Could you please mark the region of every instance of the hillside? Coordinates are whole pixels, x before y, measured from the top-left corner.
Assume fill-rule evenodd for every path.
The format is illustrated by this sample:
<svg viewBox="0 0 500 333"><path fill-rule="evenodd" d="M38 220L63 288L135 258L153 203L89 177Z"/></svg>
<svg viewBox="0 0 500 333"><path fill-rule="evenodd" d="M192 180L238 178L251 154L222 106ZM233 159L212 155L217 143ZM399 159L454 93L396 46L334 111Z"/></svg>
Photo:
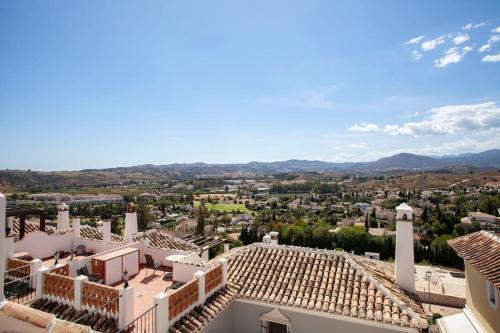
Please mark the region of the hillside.
<svg viewBox="0 0 500 333"><path fill-rule="evenodd" d="M320 161L294 160L271 162L253 162L242 164L209 164L203 163L156 165L149 164L134 166L103 169L89 169L78 171L58 171L48 172L13 170L0 170L0 191L53 191L63 188L104 187L148 184L152 185L171 180L183 180L198 176L241 176L270 175L278 173L329 172L349 172L362 171L366 172L396 170L429 171L439 171L443 173L457 173L466 174L473 170L477 171L481 168L500 168L500 150L494 149L485 152L443 157L431 157L404 153L382 158L372 162L356 162L335 163Z"/></svg>

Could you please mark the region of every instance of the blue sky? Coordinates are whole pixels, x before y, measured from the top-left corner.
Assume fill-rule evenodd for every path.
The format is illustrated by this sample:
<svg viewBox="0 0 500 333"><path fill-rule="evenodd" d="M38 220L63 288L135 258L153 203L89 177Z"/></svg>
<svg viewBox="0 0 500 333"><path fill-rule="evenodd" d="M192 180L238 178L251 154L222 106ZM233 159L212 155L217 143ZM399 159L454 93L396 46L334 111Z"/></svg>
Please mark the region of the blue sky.
<svg viewBox="0 0 500 333"><path fill-rule="evenodd" d="M294 158L334 161L367 161L401 152L435 155L500 148L500 2L496 1L245 1L185 1L0 1L0 130L4 137L0 145L0 168L47 170L75 169L198 161L213 163L284 160Z"/></svg>

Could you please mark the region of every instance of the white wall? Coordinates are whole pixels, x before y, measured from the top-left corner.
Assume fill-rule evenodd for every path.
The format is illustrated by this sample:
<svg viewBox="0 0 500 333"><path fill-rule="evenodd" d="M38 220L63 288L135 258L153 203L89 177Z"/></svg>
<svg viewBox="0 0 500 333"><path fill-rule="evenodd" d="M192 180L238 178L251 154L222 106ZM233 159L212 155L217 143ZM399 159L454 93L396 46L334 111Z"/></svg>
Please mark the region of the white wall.
<svg viewBox="0 0 500 333"><path fill-rule="evenodd" d="M203 330L203 332L210 333L227 333L240 332L240 326L246 325L247 321L243 322L237 326L234 326L238 329L233 330L233 319L234 303L229 306L229 307L225 309L220 313L212 320L209 323ZM255 333L260 333L261 331L259 330Z"/></svg>
<svg viewBox="0 0 500 333"><path fill-rule="evenodd" d="M369 333L406 332L418 332L417 329L406 328L391 324L386 324L373 321L354 318L347 316L336 316L321 312L307 311L290 307L283 307L277 306L278 310L290 320L292 333L321 333L344 332ZM235 301L201 331L205 333L229 333L233 332L244 333L257 333L261 332L261 324L260 317L274 308L270 303L269 305L255 302L239 301ZM229 327L228 323L232 318L232 323Z"/></svg>
<svg viewBox="0 0 500 333"><path fill-rule="evenodd" d="M15 252L21 252L28 251L32 257L41 259L53 256L56 251L60 251L62 250L67 251L71 248L72 242L72 233L67 233L63 235L52 234L50 235L41 231L36 231L27 234L23 239L15 243Z"/></svg>
<svg viewBox="0 0 500 333"><path fill-rule="evenodd" d="M193 274L197 271L201 271L205 272L211 268L209 267L196 265L192 264L188 264L179 262L174 262L173 265L173 280L176 281L187 282L192 280L193 278Z"/></svg>

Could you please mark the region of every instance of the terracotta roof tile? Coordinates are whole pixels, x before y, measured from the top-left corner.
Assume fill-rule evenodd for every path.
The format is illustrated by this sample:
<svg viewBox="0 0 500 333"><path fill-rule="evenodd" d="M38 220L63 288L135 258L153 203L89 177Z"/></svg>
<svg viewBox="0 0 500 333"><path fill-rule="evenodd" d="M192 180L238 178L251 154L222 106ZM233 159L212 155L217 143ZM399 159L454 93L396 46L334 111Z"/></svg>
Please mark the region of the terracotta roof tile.
<svg viewBox="0 0 500 333"><path fill-rule="evenodd" d="M360 264L362 257L354 260L351 255L330 251L317 251L304 248L268 247L261 245L253 245L229 258L229 281L240 287L238 297L248 298L260 301L347 316L411 327L423 328L427 327L422 308L390 280L385 278L380 281L382 275L374 276Z"/></svg>
<svg viewBox="0 0 500 333"><path fill-rule="evenodd" d="M189 333L200 332L210 321L227 307L235 299L237 292L234 288L229 286L222 288L209 297L204 304L195 308L189 313L185 315L172 325L170 326L169 333Z"/></svg>
<svg viewBox="0 0 500 333"><path fill-rule="evenodd" d="M189 251L199 252L200 248L197 246L189 242L173 236L167 233L162 231L157 230L153 232L147 232L141 235L134 238L134 241L138 241L147 238L150 242L150 247L158 248L171 249L176 249L180 250Z"/></svg>
<svg viewBox="0 0 500 333"><path fill-rule="evenodd" d="M30 221L26 221L25 224L25 235L32 232L39 231L40 231L39 223L35 223ZM46 226L46 233L49 234L64 234L71 231L72 229L61 230L57 230L57 229L51 226ZM13 228L12 232L19 234L20 232L20 221L18 220L14 220L13 223Z"/></svg>
<svg viewBox="0 0 500 333"><path fill-rule="evenodd" d="M365 258L332 251L320 251L304 248L277 246L268 246L260 244L252 245L233 249L223 255L229 262L229 278L228 287L215 294L222 293L223 298L208 299L204 306L197 308L170 327L170 333L191 332L198 332L233 300L238 297L314 311L318 311L408 327L426 328L427 324L422 307L395 284L393 276L393 267L389 264L369 260Z"/></svg>
<svg viewBox="0 0 500 333"><path fill-rule="evenodd" d="M77 310L73 307L64 303L43 298L40 298L30 304L30 307L49 313L54 314L59 319L71 322L73 322L90 312L87 310ZM93 315L89 315L78 322L83 325L91 326L94 331L110 333L117 331L117 320L112 317L109 317L97 311Z"/></svg>
<svg viewBox="0 0 500 333"><path fill-rule="evenodd" d="M98 229L98 228L87 225L83 225L80 229L80 236L82 239L97 240L103 240L103 232ZM111 241L114 243L121 243L122 241L122 236L116 235L118 234L111 233Z"/></svg>
<svg viewBox="0 0 500 333"><path fill-rule="evenodd" d="M492 283L498 288L500 288L500 238L485 231L480 231L447 241L448 243L458 254L461 257L482 274L486 279Z"/></svg>

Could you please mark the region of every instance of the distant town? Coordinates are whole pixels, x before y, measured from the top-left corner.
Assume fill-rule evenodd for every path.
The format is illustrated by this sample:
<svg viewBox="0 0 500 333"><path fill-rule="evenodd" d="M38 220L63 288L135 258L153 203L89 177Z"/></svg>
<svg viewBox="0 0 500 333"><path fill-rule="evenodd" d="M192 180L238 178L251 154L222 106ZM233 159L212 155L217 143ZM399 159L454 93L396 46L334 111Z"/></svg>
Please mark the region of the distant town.
<svg viewBox="0 0 500 333"><path fill-rule="evenodd" d="M452 332L447 325L458 320L467 320L469 296L467 292L467 255L459 244L471 236L493 243L491 259L498 256L500 225L500 169L494 168L455 165L451 168L430 170L393 168L387 170L309 171L243 172L239 171L203 170L203 174L193 174L189 165L182 171L163 173L153 166L119 169L70 172L76 177L86 177L92 184L69 183L70 177L32 171L2 171L2 185L6 191L6 237L12 241L6 250L8 261L4 287L7 298L43 311L55 312L57 318L90 326L96 331L111 332L129 327L133 332L145 319L138 315L143 311L155 312L165 301L152 294L140 302L130 296L135 305L132 314L121 308L113 315L106 307L109 297L97 303L99 324L63 315L72 308L65 306L58 311L49 310L57 300L65 300L66 294L54 286L39 286L34 281L35 277L18 272L24 265L32 270L36 260L53 272L64 277L88 276L89 280L120 289L124 283L132 285L141 296L149 289L156 292L170 289L170 303L176 296L175 289L191 282L194 273L197 288L208 287L209 272L215 267L222 267L221 276L229 276L230 282L211 282L212 286L226 283L214 299L199 294L187 305L169 305L178 307L166 322L155 323L171 332L211 331L210 327L225 325L223 319L213 320L210 310L203 323L203 304L215 306L214 311L221 311L235 298L262 299L262 294L242 286L234 288L245 274L239 262L264 255L264 249L279 249L284 256L307 255L344 260L344 267L357 267L383 285L388 283L405 297L392 294L416 309L403 319L402 312L378 313L351 303L351 308L337 310L335 303L311 302L313 309L343 314L369 319L433 331ZM109 275L108 260L129 257L115 275ZM76 302L73 307L83 316L94 313L92 306L83 307ZM37 290L16 293L12 287L21 288L23 280ZM271 309L269 322L273 323L284 314ZM157 278L148 279L148 269L161 271ZM70 282L71 294L80 281ZM198 269L205 276L202 281L194 272ZM498 324L498 316L491 323L494 332ZM193 310L189 304L199 304L201 310ZM99 183L104 174L108 183ZM139 261L139 266L130 264L130 260ZM257 282L249 288L257 288L262 282ZM293 297L284 303L293 305ZM198 164L196 168L212 169ZM265 255L275 256L274 250ZM185 297L192 295L186 290Z"/></svg>

